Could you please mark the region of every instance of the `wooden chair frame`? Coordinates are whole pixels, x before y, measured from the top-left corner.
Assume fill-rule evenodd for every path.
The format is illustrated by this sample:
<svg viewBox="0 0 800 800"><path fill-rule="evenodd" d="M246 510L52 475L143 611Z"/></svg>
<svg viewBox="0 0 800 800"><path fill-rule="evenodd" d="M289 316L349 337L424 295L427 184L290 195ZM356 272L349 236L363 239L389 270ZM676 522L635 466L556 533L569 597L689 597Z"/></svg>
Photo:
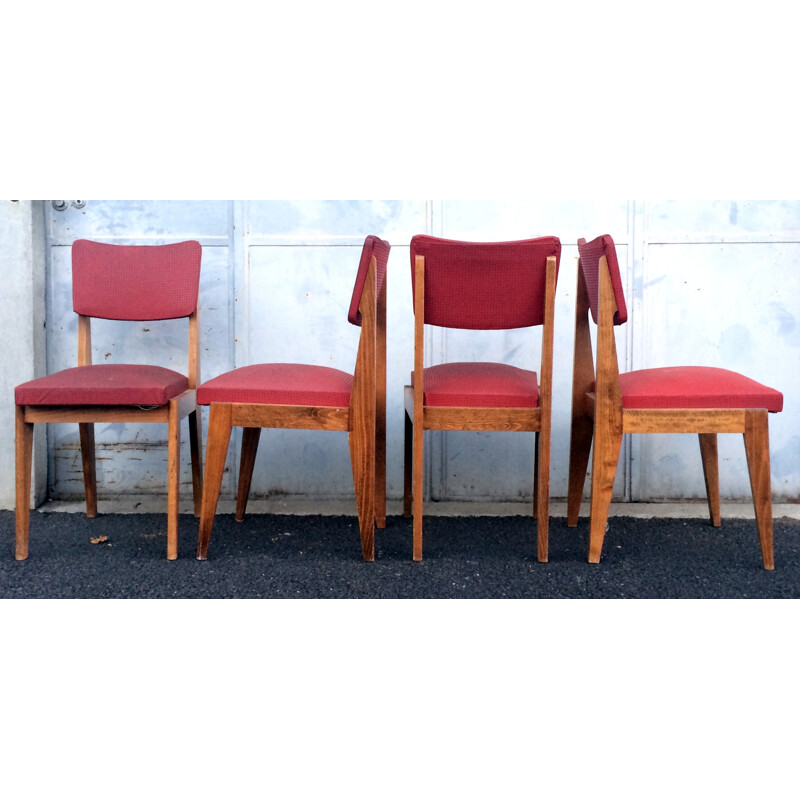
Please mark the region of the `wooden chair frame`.
<svg viewBox="0 0 800 800"><path fill-rule="evenodd" d="M539 406L535 408L500 408L425 406L424 401L424 358L425 258L419 254L415 259L415 282L414 301L415 323L414 358L414 386L405 386L404 399L405 421L404 456L404 517L413 516L413 561L422 561L423 481L423 434L425 430L520 431L535 432L533 515L537 520L537 556L540 563L548 560L549 490L555 292L557 276L557 260L554 256L547 257L544 319L539 377Z"/></svg>
<svg viewBox="0 0 800 800"><path fill-rule="evenodd" d="M597 333L597 374L595 378L589 322L590 305L588 293L579 258L577 285L572 414L567 523L570 528L577 526L590 452L593 443L590 524L589 563L599 563L623 433L697 433L699 439L711 524L716 527L721 525L717 444L717 433L743 433L764 569L774 569L768 422L768 411L764 409L623 409L613 321L617 309L607 258L602 255L599 267L599 299Z"/></svg>
<svg viewBox="0 0 800 800"><path fill-rule="evenodd" d="M180 449L180 421L188 415L195 516L199 515L202 492L202 465L200 445L202 437L202 422L196 406L196 387L200 377L200 357L198 312L196 308L189 318L188 373L188 389L162 406L146 408L136 406L72 405L54 406L16 405L16 560L28 558L33 431L34 423L78 423L86 500L87 516L91 518L97 516L97 500L94 423L127 423L131 422L164 423L168 424L168 504L167 559L177 559L178 543ZM92 365L91 317L78 314L78 366Z"/></svg>
<svg viewBox="0 0 800 800"><path fill-rule="evenodd" d="M386 527L386 312L388 280L384 279L380 293L376 299L377 258L372 255L360 303L361 329L349 407L273 405L253 403L210 403L210 409L203 497L200 515L197 556L200 561L206 559L232 428L243 427L242 443L235 518L241 522L244 518L260 436L262 428L330 430L348 432L363 558L367 561L374 561L374 529Z"/></svg>

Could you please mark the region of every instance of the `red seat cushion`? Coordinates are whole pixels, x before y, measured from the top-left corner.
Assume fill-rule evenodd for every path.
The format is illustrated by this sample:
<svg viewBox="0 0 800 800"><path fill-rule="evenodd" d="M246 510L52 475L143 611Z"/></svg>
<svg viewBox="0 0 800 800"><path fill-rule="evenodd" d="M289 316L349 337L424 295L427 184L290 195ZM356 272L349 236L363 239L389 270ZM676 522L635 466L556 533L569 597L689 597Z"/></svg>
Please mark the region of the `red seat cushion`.
<svg viewBox="0 0 800 800"><path fill-rule="evenodd" d="M278 405L349 407L353 376L340 370L321 366L279 363L275 364L259 364L239 368L223 374L202 384L197 391L197 404L207 405L215 402Z"/></svg>
<svg viewBox="0 0 800 800"><path fill-rule="evenodd" d="M188 377L169 369L150 365L99 364L71 368L21 384L15 388L15 402L19 405L93 405L154 406L164 405L188 388Z"/></svg>
<svg viewBox="0 0 800 800"><path fill-rule="evenodd" d="M681 366L639 370L621 374L620 383L623 405L627 409L674 409L679 408L702 409L714 408L733 409L766 409L772 412L781 412L783 404L783 394L738 373L720 368L708 367Z"/></svg>
<svg viewBox="0 0 800 800"><path fill-rule="evenodd" d="M477 407L529 408L538 406L539 393L536 373L505 364L489 362L455 362L431 367L424 369L424 404L430 406ZM412 386L414 381L414 372L411 376Z"/></svg>

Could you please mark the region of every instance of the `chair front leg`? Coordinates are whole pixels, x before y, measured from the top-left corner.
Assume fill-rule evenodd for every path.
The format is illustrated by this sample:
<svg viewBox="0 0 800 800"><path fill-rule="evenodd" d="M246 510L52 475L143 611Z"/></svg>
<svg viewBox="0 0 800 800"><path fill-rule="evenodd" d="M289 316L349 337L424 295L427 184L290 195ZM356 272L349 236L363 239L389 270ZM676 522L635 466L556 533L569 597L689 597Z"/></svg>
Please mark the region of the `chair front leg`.
<svg viewBox="0 0 800 800"><path fill-rule="evenodd" d="M413 422L408 413L404 410L404 484L403 507L403 514L404 518L410 518L412 514L412 495L413 497L412 482L413 448Z"/></svg>
<svg viewBox="0 0 800 800"><path fill-rule="evenodd" d="M753 498L764 568L768 570L774 570L773 529L769 451L768 414L766 410L746 411L744 439Z"/></svg>
<svg viewBox="0 0 800 800"><path fill-rule="evenodd" d="M96 469L94 423L79 423L79 432L87 513L87 517L92 518L97 517Z"/></svg>
<svg viewBox="0 0 800 800"><path fill-rule="evenodd" d="M177 560L178 552L179 503L180 487L180 445L181 441L180 430L179 402L174 398L169 404L168 437L168 517L167 540L167 560Z"/></svg>
<svg viewBox="0 0 800 800"><path fill-rule="evenodd" d="M203 471L201 445L202 439L202 413L198 409L188 415L192 472L192 480L194 511L195 518L199 518L200 514L202 499Z"/></svg>
<svg viewBox="0 0 800 800"><path fill-rule="evenodd" d="M570 446L568 495L567 523L568 527L576 527L578 523L584 487L592 444L594 425L593 419L581 413L581 415L572 419Z"/></svg>
<svg viewBox="0 0 800 800"><path fill-rule="evenodd" d="M709 511L711 522L714 527L720 527L721 523L719 481L718 456L717 434L713 433L698 434L700 446Z"/></svg>
<svg viewBox="0 0 800 800"><path fill-rule="evenodd" d="M28 558L32 457L34 424L25 421L24 406L16 406L15 461L15 479L16 500L15 521L15 534L16 560L24 560Z"/></svg>
<svg viewBox="0 0 800 800"><path fill-rule="evenodd" d="M210 408L208 437L206 448L204 482L198 538L197 560L206 560L210 536L217 505L231 433L231 405L222 403L216 404L212 403Z"/></svg>

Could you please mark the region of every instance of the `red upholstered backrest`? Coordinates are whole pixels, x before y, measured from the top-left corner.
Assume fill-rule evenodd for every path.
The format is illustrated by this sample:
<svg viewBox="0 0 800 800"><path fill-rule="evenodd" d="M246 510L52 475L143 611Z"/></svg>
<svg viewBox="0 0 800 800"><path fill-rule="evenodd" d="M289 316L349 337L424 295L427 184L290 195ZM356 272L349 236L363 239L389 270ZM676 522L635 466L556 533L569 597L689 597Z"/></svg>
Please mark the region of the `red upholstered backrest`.
<svg viewBox="0 0 800 800"><path fill-rule="evenodd" d="M592 318L596 324L598 320L599 294L599 263L601 258L604 254L607 259L617 310L614 316L614 324L619 325L627 322L627 311L617 257L614 243L610 235L603 235L589 242L584 239L578 240L578 246L582 271L588 292Z"/></svg>
<svg viewBox="0 0 800 800"><path fill-rule="evenodd" d="M358 270L348 315L348 321L355 325L361 326L361 316L359 308L371 258L374 254L377 263L376 286L376 297L380 294L385 278L389 254L391 247L390 243L375 236L367 236L363 246Z"/></svg>
<svg viewBox="0 0 800 800"><path fill-rule="evenodd" d="M508 242L478 243L449 240L418 234L411 239L410 250L413 292L416 255L425 257L425 323L444 327L483 330L520 328L544 323L546 264L548 256L555 256L558 270L562 245L556 236Z"/></svg>
<svg viewBox="0 0 800 800"><path fill-rule="evenodd" d="M79 239L72 245L73 303L74 312L85 316L119 320L153 320L179 318L191 315L197 308L202 246L196 240L158 246L116 245Z"/></svg>

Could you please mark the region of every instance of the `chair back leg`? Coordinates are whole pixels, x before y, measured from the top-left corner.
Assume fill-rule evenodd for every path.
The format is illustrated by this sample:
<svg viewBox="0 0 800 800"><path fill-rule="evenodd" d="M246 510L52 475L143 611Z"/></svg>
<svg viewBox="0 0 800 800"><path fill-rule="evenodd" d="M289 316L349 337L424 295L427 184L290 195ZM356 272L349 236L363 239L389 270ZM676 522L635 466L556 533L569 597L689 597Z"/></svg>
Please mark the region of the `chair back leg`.
<svg viewBox="0 0 800 800"><path fill-rule="evenodd" d="M16 462L15 469L16 508L15 515L15 532L16 560L24 560L28 558L31 482L33 439L34 423L25 422L24 406L16 406L15 458Z"/></svg>
<svg viewBox="0 0 800 800"><path fill-rule="evenodd" d="M592 477L590 527L589 563L599 563L601 555L605 531L622 440L622 429L614 426L598 424L596 420L592 464Z"/></svg>

